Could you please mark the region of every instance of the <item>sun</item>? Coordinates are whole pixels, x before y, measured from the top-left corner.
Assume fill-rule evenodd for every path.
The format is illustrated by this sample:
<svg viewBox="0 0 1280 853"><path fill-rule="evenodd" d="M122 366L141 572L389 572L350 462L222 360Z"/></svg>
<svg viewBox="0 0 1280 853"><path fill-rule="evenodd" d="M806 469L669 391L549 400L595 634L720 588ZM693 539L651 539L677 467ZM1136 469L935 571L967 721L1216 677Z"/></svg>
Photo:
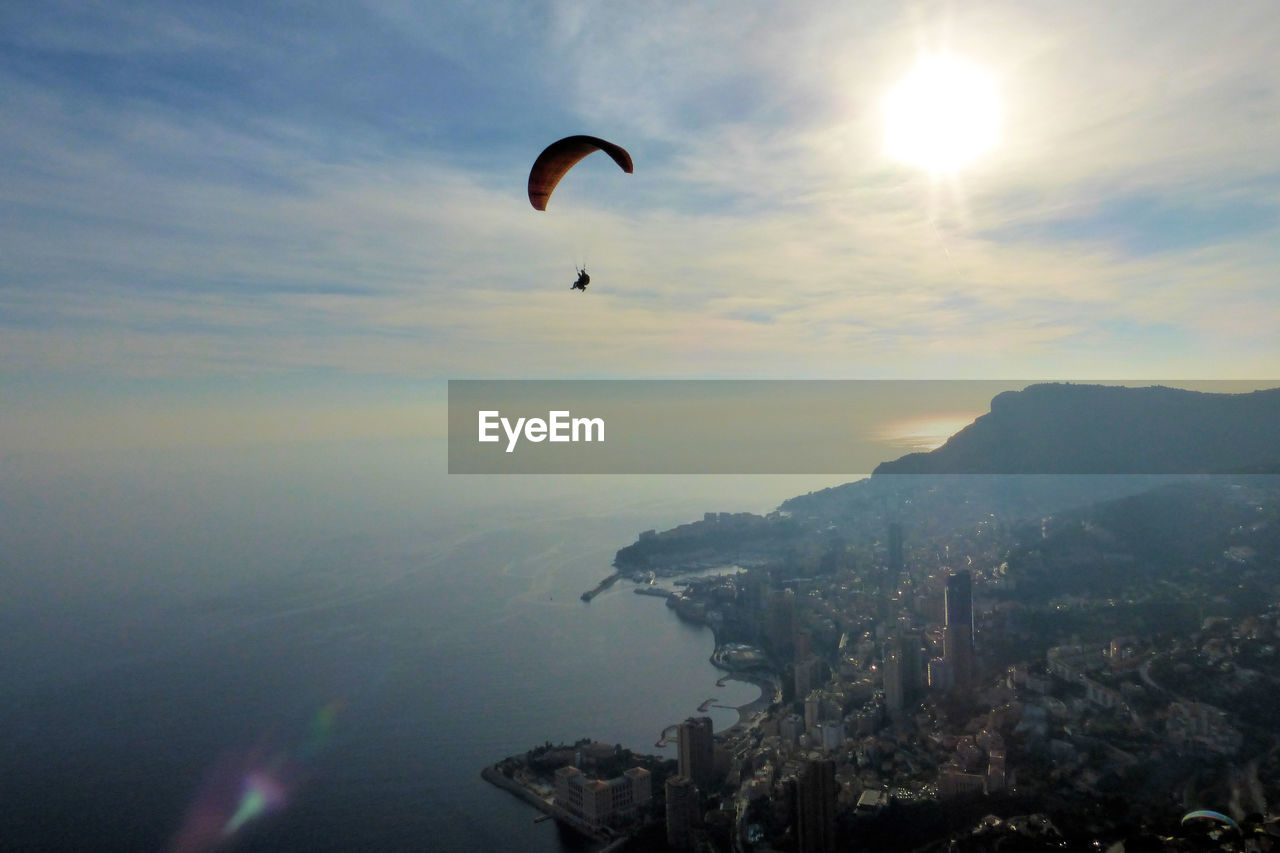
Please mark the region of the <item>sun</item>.
<svg viewBox="0 0 1280 853"><path fill-rule="evenodd" d="M894 88L885 99L885 151L895 159L937 174L956 172L990 149L996 141L999 121L998 98L992 78L972 66L946 55L922 58L911 73Z"/></svg>

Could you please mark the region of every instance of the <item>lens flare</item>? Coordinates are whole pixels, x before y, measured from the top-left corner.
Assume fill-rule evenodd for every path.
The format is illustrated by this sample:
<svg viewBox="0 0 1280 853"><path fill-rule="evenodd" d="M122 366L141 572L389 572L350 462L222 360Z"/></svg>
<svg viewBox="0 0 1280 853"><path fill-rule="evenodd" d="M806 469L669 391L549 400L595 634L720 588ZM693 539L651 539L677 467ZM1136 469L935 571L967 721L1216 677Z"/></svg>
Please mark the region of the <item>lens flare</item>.
<svg viewBox="0 0 1280 853"><path fill-rule="evenodd" d="M170 853L209 853L230 848L243 828L258 820L287 808L296 791L313 773L312 765L330 743L343 702L339 700L325 705L312 718L305 738L294 748L272 748L262 745L245 752L228 754L218 761L188 810L180 828L170 843Z"/></svg>

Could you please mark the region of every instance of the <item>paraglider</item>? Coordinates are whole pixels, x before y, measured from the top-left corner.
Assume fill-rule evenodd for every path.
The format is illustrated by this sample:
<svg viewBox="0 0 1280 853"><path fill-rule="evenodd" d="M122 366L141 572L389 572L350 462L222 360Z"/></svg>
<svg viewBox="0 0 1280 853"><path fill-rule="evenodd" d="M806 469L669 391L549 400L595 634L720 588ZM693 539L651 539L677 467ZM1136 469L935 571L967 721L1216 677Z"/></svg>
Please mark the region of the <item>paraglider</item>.
<svg viewBox="0 0 1280 853"><path fill-rule="evenodd" d="M1180 824L1185 825L1190 821L1208 821L1210 826L1217 828L1231 829L1239 834L1240 829L1236 822L1230 817L1217 811L1204 809L1191 811L1182 817Z"/></svg>
<svg viewBox="0 0 1280 853"><path fill-rule="evenodd" d="M585 135L574 135L556 141L543 150L536 159L531 169L528 180L528 195L530 203L536 210L545 211L551 196L559 182L571 168L584 158L596 151L605 151L625 173L633 173L633 164L630 154L620 146L599 138ZM584 265L575 265L578 275L570 288L584 292L591 279Z"/></svg>
<svg viewBox="0 0 1280 853"><path fill-rule="evenodd" d="M541 152L532 167L528 181L528 194L531 205L538 210L545 211L551 195L559 182L568 171L582 159L598 150L607 153L625 173L633 173L633 163L630 155L623 147L596 137L581 135L574 135L554 142Z"/></svg>

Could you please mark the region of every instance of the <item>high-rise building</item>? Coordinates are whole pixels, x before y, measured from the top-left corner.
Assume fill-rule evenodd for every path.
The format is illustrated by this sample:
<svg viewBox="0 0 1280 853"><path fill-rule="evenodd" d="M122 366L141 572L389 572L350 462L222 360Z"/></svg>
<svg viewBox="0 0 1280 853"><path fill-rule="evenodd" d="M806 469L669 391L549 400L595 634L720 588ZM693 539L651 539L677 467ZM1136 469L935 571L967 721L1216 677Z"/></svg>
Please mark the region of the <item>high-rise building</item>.
<svg viewBox="0 0 1280 853"><path fill-rule="evenodd" d="M700 788L705 791L709 790L714 777L714 746L712 720L708 717L691 717L678 725L678 773L689 778Z"/></svg>
<svg viewBox="0 0 1280 853"><path fill-rule="evenodd" d="M666 809L666 825L668 845L674 851L688 851L694 848L694 830L697 824L699 799L698 792L693 780L685 776L677 775L668 778L665 785Z"/></svg>
<svg viewBox="0 0 1280 853"><path fill-rule="evenodd" d="M795 664L793 682L795 698L800 699L806 697L810 692L821 687L825 680L825 673L821 659L814 655L810 655Z"/></svg>
<svg viewBox="0 0 1280 853"><path fill-rule="evenodd" d="M765 617L764 638L776 654L792 653L792 647L794 639L795 613L795 592L789 588L784 590L771 592L768 597L768 609Z"/></svg>
<svg viewBox="0 0 1280 853"><path fill-rule="evenodd" d="M992 793L1003 791L1006 786L1006 755L1003 748L993 748L988 751L987 783L987 792Z"/></svg>
<svg viewBox="0 0 1280 853"><path fill-rule="evenodd" d="M748 572L741 585L743 606L749 614L758 617L764 613L769 592L769 577L766 571L755 570Z"/></svg>
<svg viewBox="0 0 1280 853"><path fill-rule="evenodd" d="M886 641L884 657L884 688L886 709L890 711L901 710L904 706L905 689L904 684L904 665L901 641L895 636Z"/></svg>
<svg viewBox="0 0 1280 853"><path fill-rule="evenodd" d="M835 777L835 762L828 759L807 761L797 781L796 796L798 850L802 853L833 853L836 849L835 831L836 823L835 819L838 789Z"/></svg>
<svg viewBox="0 0 1280 853"><path fill-rule="evenodd" d="M798 745L800 736L805 733L805 727L804 718L800 715L793 712L782 719L779 724L779 734L783 741L791 745Z"/></svg>
<svg viewBox="0 0 1280 853"><path fill-rule="evenodd" d="M972 580L968 570L953 573L947 578L945 596L944 659L950 667L956 688L964 689L971 686L974 673L974 635L972 597Z"/></svg>
<svg viewBox="0 0 1280 853"><path fill-rule="evenodd" d="M903 536L902 523L892 522L889 524L888 539L888 566L891 571L900 572L904 567Z"/></svg>
<svg viewBox="0 0 1280 853"><path fill-rule="evenodd" d="M806 628L801 628L795 632L793 637L794 655L794 660L798 663L806 659L813 653L812 642L812 632Z"/></svg>
<svg viewBox="0 0 1280 853"><path fill-rule="evenodd" d="M806 732L812 729L819 723L824 720L822 713L822 702L823 696L821 691L817 690L812 690L804 697L804 723Z"/></svg>
<svg viewBox="0 0 1280 853"><path fill-rule="evenodd" d="M953 674L950 665L942 658L934 658L928 661L927 670L928 674L927 679L928 685L931 689L945 691L952 689L955 685Z"/></svg>

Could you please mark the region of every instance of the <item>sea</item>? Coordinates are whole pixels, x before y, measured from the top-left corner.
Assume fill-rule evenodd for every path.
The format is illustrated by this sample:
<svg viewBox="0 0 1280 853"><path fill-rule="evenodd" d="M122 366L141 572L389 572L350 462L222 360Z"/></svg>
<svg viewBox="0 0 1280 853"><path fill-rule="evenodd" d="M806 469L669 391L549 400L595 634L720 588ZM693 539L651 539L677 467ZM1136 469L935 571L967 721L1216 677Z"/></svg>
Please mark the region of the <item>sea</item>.
<svg viewBox="0 0 1280 853"><path fill-rule="evenodd" d="M214 585L161 574L127 585L120 576L100 594L82 587L93 566L74 566L26 599L5 601L0 668L0 849L31 851L543 851L590 850L591 844L480 778L482 767L536 746L589 738L672 758L675 748L655 746L664 728L695 714L706 701L717 731L738 719L733 708L758 698L758 687L723 678L709 661L715 643L710 629L679 620L660 598L634 594L635 584L623 580L587 604L579 596L609 574L614 553L643 530L693 520L693 508L765 511L788 495L743 508L741 491L730 488L722 504L681 494L677 488L668 499L597 488L581 502L568 487L549 500L524 499L397 516L394 524L296 525L258 572L228 569ZM144 532L119 533L124 553L147 551ZM254 537L225 558L252 562ZM215 548L192 568L207 573L220 559Z"/></svg>

